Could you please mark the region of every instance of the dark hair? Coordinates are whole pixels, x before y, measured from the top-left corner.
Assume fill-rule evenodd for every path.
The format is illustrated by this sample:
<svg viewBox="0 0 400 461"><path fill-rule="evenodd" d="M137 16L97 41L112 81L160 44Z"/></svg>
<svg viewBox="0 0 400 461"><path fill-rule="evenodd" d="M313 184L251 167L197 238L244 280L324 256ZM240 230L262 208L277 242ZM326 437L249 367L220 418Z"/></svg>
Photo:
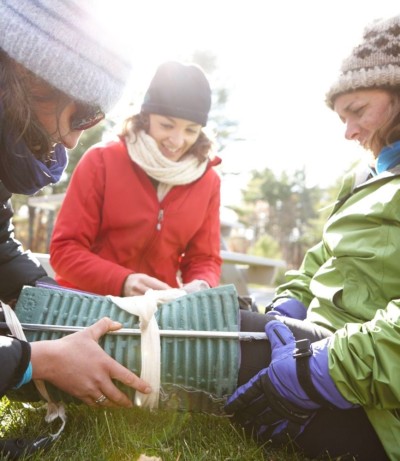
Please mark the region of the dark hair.
<svg viewBox="0 0 400 461"><path fill-rule="evenodd" d="M2 136L0 142L0 150L10 149L10 139L15 143L23 139L29 149L38 159L45 161L51 159L54 141L40 123L34 111L36 105L40 102L54 102L58 115L67 103L67 96L16 62L0 49L0 99L3 111L2 122Z"/></svg>
<svg viewBox="0 0 400 461"><path fill-rule="evenodd" d="M140 131L145 131L147 134L149 131L149 114L141 112L128 118L124 121L120 135L124 137L129 135L132 130L136 134ZM203 131L200 131L199 137L196 141L184 155L194 155L199 161L201 163L209 159L209 154L211 150L213 144L212 142Z"/></svg>
<svg viewBox="0 0 400 461"><path fill-rule="evenodd" d="M382 88L390 94L391 98L391 107L389 115L388 113L388 118L382 126L374 132L368 143L371 150L378 153L386 146L400 140L400 94L399 89L387 88Z"/></svg>

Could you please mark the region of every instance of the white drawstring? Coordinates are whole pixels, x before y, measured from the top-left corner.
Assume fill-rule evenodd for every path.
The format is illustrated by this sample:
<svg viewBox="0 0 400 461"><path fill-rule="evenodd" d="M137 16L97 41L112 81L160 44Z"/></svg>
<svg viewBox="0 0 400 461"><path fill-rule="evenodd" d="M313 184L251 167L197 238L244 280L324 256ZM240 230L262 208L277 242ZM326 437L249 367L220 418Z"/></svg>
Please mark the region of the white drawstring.
<svg viewBox="0 0 400 461"><path fill-rule="evenodd" d="M47 391L44 380L33 380L34 384L41 395L47 402L47 413L44 420L49 423L59 418L61 419L62 423L61 427L57 433L49 435L55 440L61 434L64 429L67 419L64 405L60 401L59 403L53 402ZM9 305L2 303L2 307L4 312L6 322L12 335L22 341L27 341L20 322L17 316L13 310Z"/></svg>

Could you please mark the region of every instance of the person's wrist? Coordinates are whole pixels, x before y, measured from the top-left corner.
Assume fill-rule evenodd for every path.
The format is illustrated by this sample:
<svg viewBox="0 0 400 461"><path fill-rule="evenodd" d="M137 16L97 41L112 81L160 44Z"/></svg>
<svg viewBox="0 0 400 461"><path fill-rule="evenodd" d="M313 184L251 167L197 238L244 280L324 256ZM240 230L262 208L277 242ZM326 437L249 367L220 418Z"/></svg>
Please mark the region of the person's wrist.
<svg viewBox="0 0 400 461"><path fill-rule="evenodd" d="M57 355L58 348L57 345L58 341L54 340L50 341L46 340L47 341L39 341L30 343L31 345L31 357L32 371L31 380L39 379L51 381L51 377L54 372L54 363L58 362Z"/></svg>
<svg viewBox="0 0 400 461"><path fill-rule="evenodd" d="M135 273L131 273L127 275L121 287L121 291L120 292L122 297L128 296L131 295L130 282L131 279L134 274Z"/></svg>

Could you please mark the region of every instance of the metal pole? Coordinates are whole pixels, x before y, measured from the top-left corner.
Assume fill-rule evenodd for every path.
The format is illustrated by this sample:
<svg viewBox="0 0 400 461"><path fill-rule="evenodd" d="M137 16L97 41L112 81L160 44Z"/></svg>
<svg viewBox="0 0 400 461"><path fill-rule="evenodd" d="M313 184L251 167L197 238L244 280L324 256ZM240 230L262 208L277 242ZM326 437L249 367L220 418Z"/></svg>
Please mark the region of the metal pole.
<svg viewBox="0 0 400 461"><path fill-rule="evenodd" d="M161 337L179 337L202 338L225 339L236 339L240 341L267 340L268 338L264 332L235 332L188 330L159 330ZM28 331L53 332L57 332L72 333L84 330L87 327L79 326L53 325L47 324L39 324L21 323L23 330ZM141 335L141 329L126 328L122 328L116 331L108 332L109 335L125 335L136 336ZM7 322L0 322L0 329L8 329Z"/></svg>

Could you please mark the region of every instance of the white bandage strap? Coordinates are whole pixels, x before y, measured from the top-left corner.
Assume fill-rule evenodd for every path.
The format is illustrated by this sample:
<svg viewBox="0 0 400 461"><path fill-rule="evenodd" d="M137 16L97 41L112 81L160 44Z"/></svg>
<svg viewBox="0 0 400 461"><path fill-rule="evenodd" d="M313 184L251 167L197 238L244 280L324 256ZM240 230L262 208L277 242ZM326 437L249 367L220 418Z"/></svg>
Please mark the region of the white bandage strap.
<svg viewBox="0 0 400 461"><path fill-rule="evenodd" d="M157 310L157 306L165 302L171 301L187 294L184 290L176 289L171 289L167 290L149 290L142 296L120 297L108 296L112 302L124 310L139 317L141 333L141 364L142 364L140 377L151 385L153 390L150 394L146 394L136 391L135 398L135 404L138 406L154 409L158 408L160 389L161 364L160 359L161 354L160 337L158 325L154 315Z"/></svg>
<svg viewBox="0 0 400 461"><path fill-rule="evenodd" d="M61 433L64 429L67 419L64 404L53 402L47 391L44 380L33 380L34 383L37 389L43 398L47 403L47 413L45 417L46 422L50 423L58 418L60 418L63 423L57 433L49 435L55 440ZM13 336L18 339L27 342L27 339L24 333L20 322L17 316L13 310L9 305L2 303L2 306L8 328Z"/></svg>

